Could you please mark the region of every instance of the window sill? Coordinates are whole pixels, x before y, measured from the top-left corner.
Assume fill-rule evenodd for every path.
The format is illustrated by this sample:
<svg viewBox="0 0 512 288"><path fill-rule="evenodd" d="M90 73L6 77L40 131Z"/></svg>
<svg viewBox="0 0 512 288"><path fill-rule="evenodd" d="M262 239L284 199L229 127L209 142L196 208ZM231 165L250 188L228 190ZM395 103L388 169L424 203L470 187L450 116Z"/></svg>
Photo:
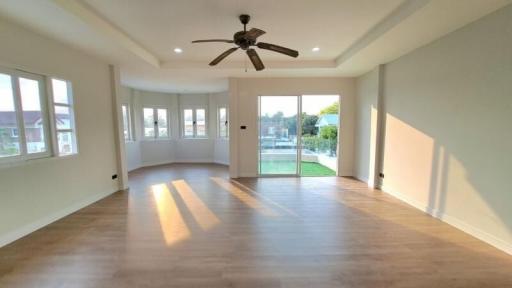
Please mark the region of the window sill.
<svg viewBox="0 0 512 288"><path fill-rule="evenodd" d="M160 142L171 141L174 139L170 138L145 138L140 141L142 142Z"/></svg>
<svg viewBox="0 0 512 288"><path fill-rule="evenodd" d="M183 137L180 139L185 140L208 140L211 138L205 137Z"/></svg>
<svg viewBox="0 0 512 288"><path fill-rule="evenodd" d="M0 169L14 168L16 167L27 166L37 164L62 160L67 159L72 159L77 158L79 154L77 153L75 154L66 155L60 156L51 156L38 158L28 159L14 160L2 162L0 162Z"/></svg>

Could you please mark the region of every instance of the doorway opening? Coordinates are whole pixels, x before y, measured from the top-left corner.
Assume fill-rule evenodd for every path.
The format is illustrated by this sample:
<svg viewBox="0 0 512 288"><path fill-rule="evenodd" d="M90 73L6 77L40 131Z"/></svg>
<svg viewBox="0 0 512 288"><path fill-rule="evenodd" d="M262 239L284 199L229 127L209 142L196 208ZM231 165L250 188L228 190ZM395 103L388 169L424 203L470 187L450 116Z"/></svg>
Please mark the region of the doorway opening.
<svg viewBox="0 0 512 288"><path fill-rule="evenodd" d="M283 176L337 176L338 156L339 104L339 95L304 95L300 96L259 96L259 176L266 176L278 175Z"/></svg>

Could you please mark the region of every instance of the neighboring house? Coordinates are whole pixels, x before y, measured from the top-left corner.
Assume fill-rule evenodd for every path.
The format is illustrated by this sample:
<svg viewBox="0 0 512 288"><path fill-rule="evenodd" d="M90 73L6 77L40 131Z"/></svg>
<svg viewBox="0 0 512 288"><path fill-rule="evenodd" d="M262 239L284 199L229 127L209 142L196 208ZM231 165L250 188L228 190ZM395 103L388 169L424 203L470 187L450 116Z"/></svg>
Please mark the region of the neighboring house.
<svg viewBox="0 0 512 288"><path fill-rule="evenodd" d="M320 116L315 125L316 128L317 126L320 130L322 127L329 126L334 126L338 127L339 121L338 114L325 114Z"/></svg>
<svg viewBox="0 0 512 288"><path fill-rule="evenodd" d="M32 153L45 151L44 131L42 123L41 112L39 111L27 111L23 112L27 150ZM16 113L11 111L0 111L0 137L2 140L0 146L0 154L4 154L1 152L10 150L19 151L19 133L16 116ZM56 114L57 125L69 127L70 122L69 115L63 114ZM59 137L59 145L71 145L69 137ZM8 155L11 153L5 153Z"/></svg>

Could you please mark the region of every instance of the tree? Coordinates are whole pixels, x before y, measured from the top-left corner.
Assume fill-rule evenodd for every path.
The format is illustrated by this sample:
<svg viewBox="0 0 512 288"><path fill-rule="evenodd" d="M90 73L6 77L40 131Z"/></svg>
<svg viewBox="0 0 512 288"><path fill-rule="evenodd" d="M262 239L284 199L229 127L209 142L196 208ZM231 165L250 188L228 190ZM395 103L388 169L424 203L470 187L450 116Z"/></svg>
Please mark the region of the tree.
<svg viewBox="0 0 512 288"><path fill-rule="evenodd" d="M318 116L314 115L308 115L304 112L302 115L302 135L316 135L318 132L318 127L315 126L318 120Z"/></svg>
<svg viewBox="0 0 512 288"><path fill-rule="evenodd" d="M325 126L320 129L320 137L323 139L329 140L329 146L331 155L336 155L337 141L337 128L338 127L329 125L330 126Z"/></svg>
<svg viewBox="0 0 512 288"><path fill-rule="evenodd" d="M293 135L297 135L297 120L295 116L289 116L291 117L287 117L283 118L283 128L287 128L289 137L290 136Z"/></svg>
<svg viewBox="0 0 512 288"><path fill-rule="evenodd" d="M339 114L339 106L337 102L334 103L322 109L319 114L321 115L330 114Z"/></svg>

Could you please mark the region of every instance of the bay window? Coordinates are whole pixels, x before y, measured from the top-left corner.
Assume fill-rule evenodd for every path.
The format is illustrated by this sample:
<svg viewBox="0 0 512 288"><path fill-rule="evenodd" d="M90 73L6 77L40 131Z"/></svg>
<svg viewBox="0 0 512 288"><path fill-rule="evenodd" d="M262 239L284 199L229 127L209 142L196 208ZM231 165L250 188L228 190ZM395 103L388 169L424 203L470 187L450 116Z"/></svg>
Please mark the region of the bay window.
<svg viewBox="0 0 512 288"><path fill-rule="evenodd" d="M196 108L198 107L189 107L182 109L182 114L183 118L182 125L182 134L184 138L207 138L207 124L206 120L207 116L206 113L206 109L202 107Z"/></svg>
<svg viewBox="0 0 512 288"><path fill-rule="evenodd" d="M168 109L164 108L154 108L144 107L143 110L143 134L144 138L150 139L163 138L169 138Z"/></svg>

